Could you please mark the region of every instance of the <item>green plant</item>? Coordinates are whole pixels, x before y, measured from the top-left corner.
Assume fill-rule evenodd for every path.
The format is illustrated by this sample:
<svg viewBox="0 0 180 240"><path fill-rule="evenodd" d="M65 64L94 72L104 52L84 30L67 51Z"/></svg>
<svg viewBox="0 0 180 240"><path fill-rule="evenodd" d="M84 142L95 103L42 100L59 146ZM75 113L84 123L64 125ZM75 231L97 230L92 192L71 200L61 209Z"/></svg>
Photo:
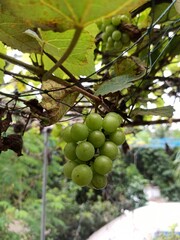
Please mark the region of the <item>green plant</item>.
<svg viewBox="0 0 180 240"><path fill-rule="evenodd" d="M155 240L178 240L180 239L180 235L178 233L177 234L175 230L177 226L175 223L172 227L171 225L170 231L164 232L159 232L155 234L158 235L154 238L152 239Z"/></svg>
<svg viewBox="0 0 180 240"><path fill-rule="evenodd" d="M171 157L166 153L164 149L141 148L136 148L129 152L129 153L126 157L126 161L129 162L135 162L138 170L143 175L145 179L147 179L152 183L160 187L161 193L162 195L172 201L179 201L180 197L179 192L179 185L178 180L175 176L174 162L173 156Z"/></svg>

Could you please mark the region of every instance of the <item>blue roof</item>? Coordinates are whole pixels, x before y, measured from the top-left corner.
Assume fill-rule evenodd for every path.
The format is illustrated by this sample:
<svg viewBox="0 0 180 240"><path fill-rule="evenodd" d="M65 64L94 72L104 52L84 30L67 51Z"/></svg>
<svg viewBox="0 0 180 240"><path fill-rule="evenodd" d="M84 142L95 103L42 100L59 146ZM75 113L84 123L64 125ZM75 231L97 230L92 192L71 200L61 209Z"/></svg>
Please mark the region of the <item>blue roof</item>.
<svg viewBox="0 0 180 240"><path fill-rule="evenodd" d="M149 147L156 148L164 148L165 144L168 144L170 148L171 146L172 148L176 147L180 147L180 139L178 138L171 138L165 137L167 138L156 138L152 139L148 145Z"/></svg>

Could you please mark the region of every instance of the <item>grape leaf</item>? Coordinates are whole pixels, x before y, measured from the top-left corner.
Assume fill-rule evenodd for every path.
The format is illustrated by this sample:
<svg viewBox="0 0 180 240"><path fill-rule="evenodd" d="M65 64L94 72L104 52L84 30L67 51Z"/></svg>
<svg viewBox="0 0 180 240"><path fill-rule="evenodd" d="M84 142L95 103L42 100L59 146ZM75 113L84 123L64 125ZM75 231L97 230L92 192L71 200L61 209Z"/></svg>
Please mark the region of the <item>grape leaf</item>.
<svg viewBox="0 0 180 240"><path fill-rule="evenodd" d="M94 42L94 38L89 32L85 31L83 31L80 37L78 42L70 56L68 58L63 65L68 69L70 69L71 73L75 75L87 75L94 71L94 64L93 57L95 46ZM44 50L48 53L55 57L57 59L59 59L63 54L66 50L70 43L73 36L75 30L69 30L65 32L60 33L56 33L52 31L50 31L42 32L41 35L42 39L34 32L32 30L28 29L25 33L36 39Z"/></svg>
<svg viewBox="0 0 180 240"><path fill-rule="evenodd" d="M169 3L161 2L163 3L157 4L156 3L151 14L153 15L154 21L158 19L163 13L165 15L163 16L162 16L159 22L160 23L167 21L171 19L172 20L174 18L178 17L178 13L176 11L174 6L169 10L167 11L168 6L169 8Z"/></svg>
<svg viewBox="0 0 180 240"><path fill-rule="evenodd" d="M149 115L158 116L171 118L173 116L174 108L171 106L165 106L163 107L156 108L150 109L146 109L138 108L134 109L131 113L131 116L142 115L142 116L145 115Z"/></svg>
<svg viewBox="0 0 180 240"><path fill-rule="evenodd" d="M137 59L123 58L121 61L116 63L114 67L115 72L118 76L115 77L101 84L97 90L95 91L95 95L105 95L109 93L112 93L123 90L124 89L129 87L134 84L133 82L140 79L146 74L146 70L144 66L139 62L139 59Z"/></svg>
<svg viewBox="0 0 180 240"><path fill-rule="evenodd" d="M73 106L76 99L79 94L78 92L72 92L70 89L66 88L60 84L52 80L46 80L48 81L43 81L42 85L42 89L47 91L49 93L47 94L43 94L42 97L41 105L46 111L46 115L48 115L48 119L47 119L43 122L42 120L42 125L51 125L59 121L68 110Z"/></svg>
<svg viewBox="0 0 180 240"><path fill-rule="evenodd" d="M34 1L30 0L1 0L1 4L4 9L8 9L12 15L17 16L25 20L33 27L38 27L44 30L64 31L68 29L80 27L83 28L93 22L103 17L109 16L117 12L122 13L126 13L135 8L146 2L146 0L136 0L138 1L130 0L125 1L123 0L83 0L79 1L69 0L61 0L57 1L51 0L38 0Z"/></svg>
<svg viewBox="0 0 180 240"><path fill-rule="evenodd" d="M1 41L7 45L10 46L15 49L18 49L23 52L40 52L40 47L36 41L32 38L23 32L30 27L28 24L17 18L11 15L10 13L6 12L4 13L0 7L0 41Z"/></svg>

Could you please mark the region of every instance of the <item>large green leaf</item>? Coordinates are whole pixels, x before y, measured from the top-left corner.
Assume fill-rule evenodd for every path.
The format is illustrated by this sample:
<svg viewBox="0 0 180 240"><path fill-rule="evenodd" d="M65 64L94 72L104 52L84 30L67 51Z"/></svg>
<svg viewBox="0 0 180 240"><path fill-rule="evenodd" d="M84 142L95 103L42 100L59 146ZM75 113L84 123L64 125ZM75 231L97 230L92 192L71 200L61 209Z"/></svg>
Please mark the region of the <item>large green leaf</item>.
<svg viewBox="0 0 180 240"><path fill-rule="evenodd" d="M92 22L96 21L100 18L108 16L113 14L117 12L127 12L146 2L146 0L136 0L138 1L130 0L125 1L123 0L83 0L79 1L71 0L57 0L59 1L51 0L38 0L34 1L30 0L1 0L1 4L4 9L10 10L12 14L21 18L35 27L39 27L45 30L50 29L56 31L63 31L72 28L76 28L77 26L84 27Z"/></svg>
<svg viewBox="0 0 180 240"><path fill-rule="evenodd" d="M73 50L71 54L65 62L63 65L72 71L70 72L76 75L87 75L94 71L94 66L93 57L95 45L94 42L94 38L87 32L83 32L81 35L77 44ZM43 32L42 34L44 50L46 51L58 59L61 57L66 50L70 43L74 33L74 30L68 30L68 31L61 33L47 32ZM89 58L90 55L90 60Z"/></svg>
<svg viewBox="0 0 180 240"><path fill-rule="evenodd" d="M94 71L94 64L93 57L95 45L94 43L94 39L89 32L85 31L83 31L76 45L71 54L68 58L63 65L68 69L70 70L72 74L77 75L87 75ZM59 59L64 53L69 45L74 34L74 30L69 30L62 33L56 33L52 31L50 31L42 32L41 35L42 39L40 39L36 33L31 31L32 30L29 30L25 32L30 35L36 39L44 50L48 53L50 54L57 59Z"/></svg>
<svg viewBox="0 0 180 240"><path fill-rule="evenodd" d="M23 21L18 18L11 15L10 13L2 11L1 7L0 9L0 41L13 48L25 52L39 52L40 50L40 48L36 41L32 38L26 34L23 32L30 27L29 24Z"/></svg>
<svg viewBox="0 0 180 240"><path fill-rule="evenodd" d="M174 108L171 106L165 106L163 107L156 108L150 109L145 109L139 108L135 109L131 112L131 116L142 115L142 116L145 115L149 115L158 116L171 118L173 116Z"/></svg>

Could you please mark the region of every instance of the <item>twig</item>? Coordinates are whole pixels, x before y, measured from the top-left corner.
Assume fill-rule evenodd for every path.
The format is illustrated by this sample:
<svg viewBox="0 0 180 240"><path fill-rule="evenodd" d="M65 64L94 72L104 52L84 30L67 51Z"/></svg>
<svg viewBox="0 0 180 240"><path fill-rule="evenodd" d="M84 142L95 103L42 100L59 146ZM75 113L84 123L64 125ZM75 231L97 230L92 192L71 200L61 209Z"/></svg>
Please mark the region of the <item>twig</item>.
<svg viewBox="0 0 180 240"><path fill-rule="evenodd" d="M40 75L44 74L45 71L41 68L37 67L33 65L30 65L17 59L2 53L0 53L0 58L5 60L16 65L23 67L31 72L35 73L36 75Z"/></svg>

